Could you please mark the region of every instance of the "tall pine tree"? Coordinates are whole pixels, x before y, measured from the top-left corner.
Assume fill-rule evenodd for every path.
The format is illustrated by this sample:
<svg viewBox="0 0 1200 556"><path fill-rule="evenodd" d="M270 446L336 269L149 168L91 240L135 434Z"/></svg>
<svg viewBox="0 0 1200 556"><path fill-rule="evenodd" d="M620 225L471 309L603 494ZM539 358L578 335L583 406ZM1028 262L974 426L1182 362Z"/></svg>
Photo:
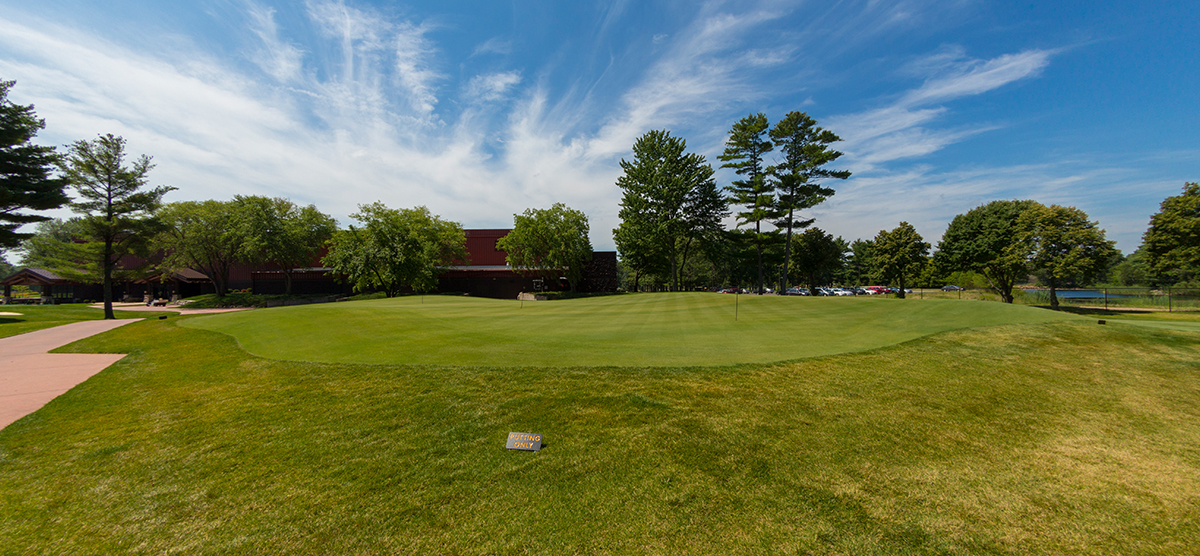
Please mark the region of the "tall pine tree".
<svg viewBox="0 0 1200 556"><path fill-rule="evenodd" d="M746 211L735 213L739 225L753 223L755 228L753 239L757 256L757 293L763 292L763 243L767 238L763 233L761 227L762 222L776 216L775 210L774 185L768 178L767 167L764 162L764 156L774 148L767 136L769 122L763 112L747 116L733 125L723 153L719 158L725 162L721 168L732 168L742 178L734 181L725 189L731 193L730 203L745 207Z"/></svg>
<svg viewBox="0 0 1200 556"><path fill-rule="evenodd" d="M792 232L794 228L804 228L812 224L813 219L799 220L796 212L816 206L834 194L834 190L821 184L824 179L846 179L852 174L848 171L827 169L825 165L839 158L843 153L828 148L830 144L841 140L835 133L816 126L817 122L805 113L793 111L771 129L770 136L773 144L781 150L783 157L780 163L770 168L770 172L777 180L779 220L774 223L776 227L787 229L782 290L786 291Z"/></svg>

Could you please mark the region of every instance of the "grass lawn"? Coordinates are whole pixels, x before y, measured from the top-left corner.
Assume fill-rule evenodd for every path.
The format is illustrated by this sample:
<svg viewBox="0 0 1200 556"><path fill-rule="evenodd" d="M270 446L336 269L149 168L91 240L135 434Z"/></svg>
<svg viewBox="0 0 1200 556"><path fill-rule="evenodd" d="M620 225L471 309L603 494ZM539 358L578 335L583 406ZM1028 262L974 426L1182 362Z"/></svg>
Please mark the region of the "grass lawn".
<svg viewBox="0 0 1200 556"><path fill-rule="evenodd" d="M63 305L0 305L0 312L20 313L20 315L0 315L0 338L7 337L42 329L85 320L101 320L104 315L103 309L92 308L85 304L67 304ZM113 312L117 319L138 318L154 318L160 315L175 315L175 312L138 312L117 310Z"/></svg>
<svg viewBox="0 0 1200 556"><path fill-rule="evenodd" d="M527 302L447 296L405 297L370 301L301 306L273 310L212 315L185 321L185 325L230 334L250 353L274 359L338 363L509 366L683 366L763 363L873 349L939 332L967 327L1077 319L1082 317L1028 307L978 302L965 311L963 302L947 300L903 300L874 298L818 298L687 293L614 296L549 302Z"/></svg>
<svg viewBox="0 0 1200 556"><path fill-rule="evenodd" d="M1200 534L1200 333L1118 323L1101 326L1091 317L946 331L882 348L771 364L680 367L587 367L380 365L283 361L260 358L241 350L233 337L194 327L208 316L138 322L74 344L62 351L130 353L126 358L0 433L0 554L192 553L196 554L1180 554L1193 551ZM543 433L545 449L534 453L503 450L509 431ZM927 315L924 303L873 304L895 312ZM959 312L979 313L986 303L954 301ZM645 296L667 308L682 298ZM902 323L904 315L875 314ZM317 319L325 331L341 326Z"/></svg>

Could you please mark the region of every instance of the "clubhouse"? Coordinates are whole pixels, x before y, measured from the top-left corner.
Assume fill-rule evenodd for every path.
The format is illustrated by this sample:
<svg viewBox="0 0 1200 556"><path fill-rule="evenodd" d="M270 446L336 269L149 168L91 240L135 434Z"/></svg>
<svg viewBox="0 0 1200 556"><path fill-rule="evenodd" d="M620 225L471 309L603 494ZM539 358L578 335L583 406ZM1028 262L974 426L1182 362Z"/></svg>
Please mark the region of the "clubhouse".
<svg viewBox="0 0 1200 556"><path fill-rule="evenodd" d="M515 299L521 292L562 291L570 288L565 279L551 280L523 275L513 271L506 261L507 254L497 247L497 241L509 233L509 229L467 229L465 233L469 264L445 268L439 277L438 293L459 293L480 297ZM162 271L114 281L113 300L140 301L147 299L175 299L215 292L212 280L202 272L190 268L177 271ZM100 284L84 283L62 277L46 269L26 268L0 281L4 288L3 304L13 303L12 286L30 286L42 294L30 302L49 304L100 300L104 296ZM283 269L277 265L254 266L240 263L231 268L228 287L231 291L246 290L256 294L283 294L287 288ZM330 269L321 266L322 251L307 267L292 269L292 294L351 295L351 286ZM585 267L582 280L577 289L582 292L615 292L618 284L616 251L593 252L593 258ZM140 268L157 261L126 256L119 266L123 268Z"/></svg>

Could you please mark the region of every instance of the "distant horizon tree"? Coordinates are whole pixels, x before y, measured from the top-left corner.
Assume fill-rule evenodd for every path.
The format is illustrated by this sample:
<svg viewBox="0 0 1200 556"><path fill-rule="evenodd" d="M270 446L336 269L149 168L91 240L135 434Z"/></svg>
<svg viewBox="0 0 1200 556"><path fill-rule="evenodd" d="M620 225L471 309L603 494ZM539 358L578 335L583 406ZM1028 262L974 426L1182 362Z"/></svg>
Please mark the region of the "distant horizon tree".
<svg viewBox="0 0 1200 556"><path fill-rule="evenodd" d="M910 278L916 278L920 275L927 261L930 244L926 243L912 225L907 222L901 222L898 227L890 231L880 231L873 241L872 258L875 270L874 274L886 283L898 285L897 298L905 299L905 288Z"/></svg>

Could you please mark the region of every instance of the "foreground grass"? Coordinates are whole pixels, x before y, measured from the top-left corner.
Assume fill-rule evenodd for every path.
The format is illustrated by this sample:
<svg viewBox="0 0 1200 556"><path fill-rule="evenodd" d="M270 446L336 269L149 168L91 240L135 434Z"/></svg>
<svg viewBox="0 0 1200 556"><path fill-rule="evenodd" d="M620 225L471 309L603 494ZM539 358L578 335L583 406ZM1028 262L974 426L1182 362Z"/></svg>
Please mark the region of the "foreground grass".
<svg viewBox="0 0 1200 556"><path fill-rule="evenodd" d="M1200 335L1084 320L954 331L878 350L772 365L682 368L502 368L373 366L285 362L250 357L228 336L179 326L172 320L139 322L69 346L71 351L125 352L130 356L0 433L0 554L198 553L687 554L1166 554L1193 551L1200 528ZM505 451L509 431L543 432L547 447L538 453Z"/></svg>
<svg viewBox="0 0 1200 556"><path fill-rule="evenodd" d="M20 315L0 315L0 338L18 335L24 333L85 320L101 320L104 315L103 309L92 308L84 304L71 304L67 305L0 305L0 312L9 312L20 313ZM115 310L114 315L117 319L140 318L152 318L162 315L174 315L174 312L136 312Z"/></svg>
<svg viewBox="0 0 1200 556"><path fill-rule="evenodd" d="M959 301L761 296L736 296L707 293L639 294L523 304L518 301L439 296L413 297L292 307L274 310L214 315L188 320L186 325L230 334L250 353L274 359L336 363L519 366L681 366L762 363L872 349L947 330L1003 324L1083 319L1075 315L995 303L965 304Z"/></svg>

